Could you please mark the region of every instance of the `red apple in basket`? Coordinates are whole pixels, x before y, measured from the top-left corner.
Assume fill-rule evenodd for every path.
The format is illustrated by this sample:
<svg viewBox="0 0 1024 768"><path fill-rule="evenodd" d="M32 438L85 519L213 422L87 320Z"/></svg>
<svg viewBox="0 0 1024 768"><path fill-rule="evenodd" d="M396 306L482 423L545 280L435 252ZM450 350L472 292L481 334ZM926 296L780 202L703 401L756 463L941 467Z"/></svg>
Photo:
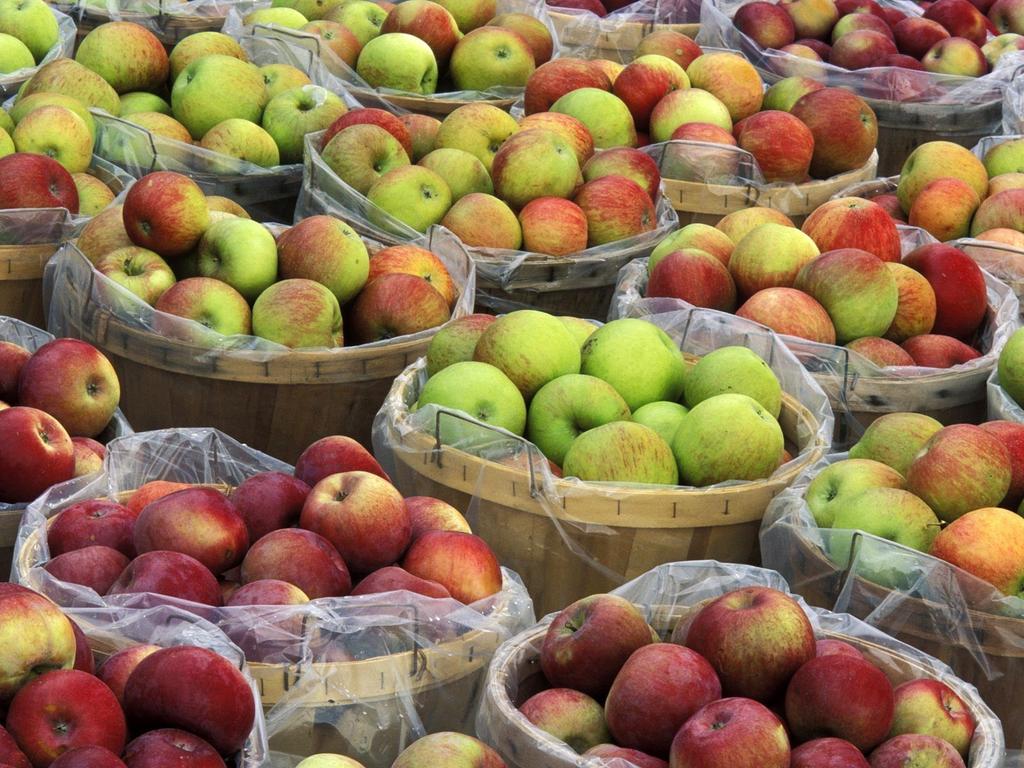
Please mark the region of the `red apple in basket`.
<svg viewBox="0 0 1024 768"><path fill-rule="evenodd" d="M62 510L54 519L47 529L47 542L52 557L77 549L94 545L101 545L115 549L130 558L134 556L135 550L132 541L132 534L135 523L135 515L125 506L107 499L92 499L76 503Z"/></svg>
<svg viewBox="0 0 1024 768"><path fill-rule="evenodd" d="M848 342L845 347L861 355L879 367L894 366L915 366L915 360L911 355L896 343L879 337L867 336Z"/></svg>
<svg viewBox="0 0 1024 768"><path fill-rule="evenodd" d="M640 130L645 130L652 110L659 100L672 90L689 87L690 83L685 70L672 59L656 54L638 56L624 68L616 78L613 87L613 92L625 103L633 117L635 126Z"/></svg>
<svg viewBox="0 0 1024 768"><path fill-rule="evenodd" d="M482 742L471 736L452 732L442 732L428 735L417 740L404 750L392 764L391 768L427 768L431 766L444 766L444 768L506 768L506 764L496 752Z"/></svg>
<svg viewBox="0 0 1024 768"><path fill-rule="evenodd" d="M538 112L547 112L558 99L572 91L584 88L596 88L611 91L611 83L607 75L587 60L562 56L539 66L530 76L526 84L524 94L525 114L529 115Z"/></svg>
<svg viewBox="0 0 1024 768"><path fill-rule="evenodd" d="M588 226L586 213L573 201L555 197L542 197L530 201L519 213L519 220L522 230L524 250L531 252L555 256L564 256L584 250L587 246Z"/></svg>
<svg viewBox="0 0 1024 768"><path fill-rule="evenodd" d="M49 414L35 408L25 407L9 407L0 411L0 502L17 503L31 501L53 485L71 479L74 471L74 449L70 438L64 428Z"/></svg>
<svg viewBox="0 0 1024 768"><path fill-rule="evenodd" d="M321 141L321 148L326 146L335 135L351 125L368 124L375 125L389 132L401 145L410 159L414 156L412 137L408 128L398 117L382 109L372 108L358 108L350 111L336 119L327 129Z"/></svg>
<svg viewBox="0 0 1024 768"><path fill-rule="evenodd" d="M126 768L125 763L119 758L117 754L104 747L95 745L90 745L75 748L67 751L50 764L50 768Z"/></svg>
<svg viewBox="0 0 1024 768"><path fill-rule="evenodd" d="M811 132L803 122L789 113L776 110L770 110L754 114L735 124L734 133L738 146L753 155L767 182L801 182L805 180L812 160L815 140Z"/></svg>
<svg viewBox="0 0 1024 768"><path fill-rule="evenodd" d="M434 581L420 578L397 566L388 566L375 571L363 579L351 592L352 596L374 594L402 590L415 593L434 598L451 598L450 593L444 586Z"/></svg>
<svg viewBox="0 0 1024 768"><path fill-rule="evenodd" d="M576 153L577 159L581 167L594 155L594 139L590 132L580 120L570 115L553 112L537 112L523 118L519 124L519 129L541 128L558 134L573 147Z"/></svg>
<svg viewBox="0 0 1024 768"><path fill-rule="evenodd" d="M522 716L535 726L557 740L565 743L578 754L609 740L610 736L601 704L586 694L567 688L548 688L535 694L520 705L519 710Z"/></svg>
<svg viewBox="0 0 1024 768"><path fill-rule="evenodd" d="M780 49L796 41L795 30L792 19L782 6L767 2L759 1L745 4L738 9L733 18L733 23L739 31L753 39L759 47Z"/></svg>
<svg viewBox="0 0 1024 768"><path fill-rule="evenodd" d="M893 39L893 34L888 23L884 18L870 14L848 14L841 17L832 31L831 38L833 45L839 38L848 33L859 30L867 30L876 31Z"/></svg>
<svg viewBox="0 0 1024 768"><path fill-rule="evenodd" d="M100 595L104 595L118 579L131 560L122 553L107 546L94 545L80 548L58 555L44 564L45 570L60 581L83 586L93 589Z"/></svg>
<svg viewBox="0 0 1024 768"><path fill-rule="evenodd" d="M682 726L672 742L670 765L679 768L731 768L742 765L756 765L760 768L790 768L790 746L785 727L776 715L763 705L750 699L731 697L712 702L701 709Z"/></svg>
<svg viewBox="0 0 1024 768"><path fill-rule="evenodd" d="M995 507L986 507L968 512L948 525L935 538L930 553L991 584L1004 594L1021 596L1024 592L1024 559L1020 554L1024 549L1024 518L1010 511Z"/></svg>
<svg viewBox="0 0 1024 768"><path fill-rule="evenodd" d="M937 43L942 40L950 37L950 33L940 24L936 21L922 17L910 17L901 21L893 27L894 37L900 52L919 60Z"/></svg>
<svg viewBox="0 0 1024 768"><path fill-rule="evenodd" d="M820 304L807 294L792 288L782 287L774 287L758 291L736 310L736 315L761 323L778 333L790 335L825 344L835 344L835 329L826 311Z"/></svg>
<svg viewBox="0 0 1024 768"><path fill-rule="evenodd" d="M580 599L562 610L551 623L545 635L540 657L541 669L552 686L573 688L596 697L603 697L628 658L638 649L653 642L653 632L643 615L631 602L617 596L600 594Z"/></svg>
<svg viewBox="0 0 1024 768"><path fill-rule="evenodd" d="M657 227L657 217L654 204L643 189L633 181L621 176L607 176L584 183L573 200L583 210L588 222L588 246L597 246L617 241L653 230Z"/></svg>
<svg viewBox="0 0 1024 768"><path fill-rule="evenodd" d="M921 273L931 285L936 295L936 319L932 333L951 336L969 342L984 319L988 304L984 276L978 264L960 250L944 244L930 244L918 248L906 256L903 263Z"/></svg>
<svg viewBox="0 0 1024 768"><path fill-rule="evenodd" d="M429 0L411 0L410 2L400 3L390 10L380 29L380 33L404 33L412 35L426 42L433 52L438 67L442 68L446 66L455 46L462 37L456 20L445 7Z"/></svg>
<svg viewBox="0 0 1024 768"><path fill-rule="evenodd" d="M939 0L927 8L923 18L937 22L950 32L952 36L966 38L978 46L984 45L988 36L988 31L984 15L967 0Z"/></svg>
<svg viewBox="0 0 1024 768"><path fill-rule="evenodd" d="M162 728L142 734L127 745L124 755L127 768L163 768L174 765L183 768L223 768L226 764L215 748L206 741L189 732L173 728Z"/></svg>
<svg viewBox="0 0 1024 768"><path fill-rule="evenodd" d="M662 759L648 755L639 751L610 744L603 744L592 748L584 753L584 757L599 757L609 760L616 759L626 761L637 768L668 768L668 763Z"/></svg>
<svg viewBox="0 0 1024 768"><path fill-rule="evenodd" d="M947 368L966 363L981 356L980 352L966 344L949 336L934 334L922 334L906 339L901 346L909 353L917 366L935 368Z"/></svg>
<svg viewBox="0 0 1024 768"><path fill-rule="evenodd" d="M139 644L130 646L116 652L107 658L96 672L96 676L111 689L119 703L123 706L123 698L124 688L130 675L142 660L156 651L160 650L160 646L145 644Z"/></svg>
<svg viewBox="0 0 1024 768"><path fill-rule="evenodd" d="M802 231L813 239L822 253L842 248L856 248L873 254L885 262L899 262L901 255L900 237L895 223L882 207L864 198L845 197L827 202L816 209L809 215L802 226Z"/></svg>
<svg viewBox="0 0 1024 768"><path fill-rule="evenodd" d="M583 176L585 181L612 175L616 175L631 179L644 188L653 202L657 203L660 196L660 188L661 178L658 166L650 156L638 149L626 147L618 147L600 151L583 166Z"/></svg>
<svg viewBox="0 0 1024 768"><path fill-rule="evenodd" d="M333 596L344 596L350 592L352 583L347 565L330 542L315 533L297 528L287 528L271 532L252 544L241 565L241 578L243 583L269 579L285 581L297 587L311 599Z"/></svg>
<svg viewBox="0 0 1024 768"><path fill-rule="evenodd" d="M929 333L934 325L936 310L935 293L927 279L919 272L901 263L888 262L886 266L896 281L898 292L897 312L884 337L899 344L912 337Z"/></svg>
<svg viewBox="0 0 1024 768"><path fill-rule="evenodd" d="M300 479L282 472L273 471L256 474L243 481L230 495L230 501L246 525L250 542L254 542L270 532L296 524L310 487Z"/></svg>
<svg viewBox="0 0 1024 768"><path fill-rule="evenodd" d="M249 582L232 593L229 599L225 601L225 606L294 605L301 605L309 602L309 598L297 587L285 581L268 579Z"/></svg>
<svg viewBox="0 0 1024 768"><path fill-rule="evenodd" d="M143 508L153 501L180 490L194 487L194 484L160 480L153 480L145 483L135 490L127 500L125 505L137 519Z"/></svg>
<svg viewBox="0 0 1024 768"><path fill-rule="evenodd" d="M427 249L413 245L400 245L382 249L372 257L367 278L367 285L377 279L389 274L406 274L420 277L441 294L449 306L453 306L458 296L458 288L441 259Z"/></svg>
<svg viewBox="0 0 1024 768"><path fill-rule="evenodd" d="M152 593L213 606L221 604L221 592L216 579L206 566L188 555L171 551L154 551L140 554L129 564L108 591L108 595L139 593Z"/></svg>
<svg viewBox="0 0 1024 768"><path fill-rule="evenodd" d="M852 656L856 658L864 658L864 656L857 648L850 644L833 638L824 638L816 641L816 656L834 655L835 654Z"/></svg>
<svg viewBox="0 0 1024 768"><path fill-rule="evenodd" d="M729 312L736 307L736 286L730 273L720 260L703 251L695 249L683 249L672 252L660 259L650 275L645 293L645 297L667 297L680 299L698 307L703 307Z"/></svg>
<svg viewBox="0 0 1024 768"><path fill-rule="evenodd" d="M296 461L294 473L295 477L311 487L327 476L343 472L358 471L370 472L388 480L390 479L370 452L354 439L341 435L333 435L319 439L307 447Z"/></svg>
<svg viewBox="0 0 1024 768"><path fill-rule="evenodd" d="M138 728L172 727L186 730L206 740L223 755L231 755L243 747L253 726L256 705L251 688L242 673L227 659L208 649L188 646L160 649L139 662L127 681L124 694L125 710L131 723ZM201 687L194 683L199 680L203 682Z"/></svg>
<svg viewBox="0 0 1024 768"><path fill-rule="evenodd" d="M1002 443L1010 458L1012 473L1011 486L1000 506L1010 509L1017 509L1024 497L1024 424L1008 421L991 421L982 424L981 428L993 435Z"/></svg>
<svg viewBox="0 0 1024 768"><path fill-rule="evenodd" d="M470 526L463 515L453 506L439 499L423 496L414 496L403 499L409 516L411 525L411 536L413 540L430 530L443 530L472 533Z"/></svg>
<svg viewBox="0 0 1024 768"><path fill-rule="evenodd" d="M7 731L0 725L0 765L12 768L33 768L30 762Z"/></svg>
<svg viewBox="0 0 1024 768"><path fill-rule="evenodd" d="M63 669L47 672L24 686L15 696L10 705L6 720L6 728L35 766L47 766L62 753L77 746L99 745L119 754L125 746L127 729L124 714L111 690L94 676L83 671Z"/></svg>
<svg viewBox="0 0 1024 768"><path fill-rule="evenodd" d="M45 155L20 152L0 157L0 209L35 208L65 208L75 215L79 208L78 192L71 174L55 160Z"/></svg>
<svg viewBox="0 0 1024 768"><path fill-rule="evenodd" d="M792 751L790 768L870 768L868 761L857 747L845 740L832 737L825 737L806 742Z"/></svg>
<svg viewBox="0 0 1024 768"><path fill-rule="evenodd" d="M72 437L75 463L74 477L80 477L102 471L105 447L100 443L90 438L80 437Z"/></svg>
<svg viewBox="0 0 1024 768"><path fill-rule="evenodd" d="M7 702L24 685L45 669L72 668L76 654L76 639L72 624L52 601L26 588L4 582L0 587L0 629L4 640L5 654L0 664L0 700Z"/></svg>
<svg viewBox="0 0 1024 768"><path fill-rule="evenodd" d="M123 213L125 229L134 243L166 257L184 255L195 248L211 221L204 193L196 183L184 175L167 171L158 171L145 176L131 187L125 199Z"/></svg>
<svg viewBox="0 0 1024 768"><path fill-rule="evenodd" d="M659 54L669 58L685 68L696 58L702 54L702 49L690 38L678 31L671 29L658 29L644 36L635 50L635 56L650 54Z"/></svg>
<svg viewBox="0 0 1024 768"><path fill-rule="evenodd" d="M943 739L928 735L916 734L904 734L888 740L872 752L870 758L871 768L901 768L912 765L925 765L931 768L964 768L965 764L955 748Z"/></svg>
<svg viewBox="0 0 1024 768"><path fill-rule="evenodd" d="M834 42L830 55L829 62L838 67L851 70L865 69L874 66L884 56L897 53L897 48L891 37L876 31L866 30L859 30L845 34Z"/></svg>
<svg viewBox="0 0 1024 768"><path fill-rule="evenodd" d="M816 178L827 178L849 171L859 169L867 163L875 149L878 138L878 126L876 114L861 97L843 88L823 88L805 94L793 106L789 112L808 127L813 137L814 150L810 168L811 175Z"/></svg>
<svg viewBox="0 0 1024 768"><path fill-rule="evenodd" d="M417 577L436 582L444 586L455 599L466 604L471 604L497 593L502 587L503 579L500 566L496 557L484 540L472 534L450 531L431 531L422 535L411 544L401 563L405 570Z"/></svg>
<svg viewBox="0 0 1024 768"><path fill-rule="evenodd" d="M935 679L922 678L903 683L895 689L895 713L890 735L895 736L903 734L925 734L946 740L963 756L967 756L975 729L975 721L964 701L947 684Z"/></svg>
<svg viewBox="0 0 1024 768"><path fill-rule="evenodd" d="M103 353L88 343L68 338L62 338L46 343L35 352L22 368L19 380L18 404L44 410L58 420L71 436L94 437L104 430L113 416L120 398L120 384L115 370Z"/></svg>
<svg viewBox="0 0 1024 768"><path fill-rule="evenodd" d="M0 341L0 399L11 404L17 400L18 379L22 368L25 363L31 357L31 353L25 348L12 342Z"/></svg>
<svg viewBox="0 0 1024 768"><path fill-rule="evenodd" d="M450 317L450 306L442 295L426 281L414 275L395 273L382 276L367 284L353 303L351 313L345 323L355 344L364 344L412 334L443 325Z"/></svg>

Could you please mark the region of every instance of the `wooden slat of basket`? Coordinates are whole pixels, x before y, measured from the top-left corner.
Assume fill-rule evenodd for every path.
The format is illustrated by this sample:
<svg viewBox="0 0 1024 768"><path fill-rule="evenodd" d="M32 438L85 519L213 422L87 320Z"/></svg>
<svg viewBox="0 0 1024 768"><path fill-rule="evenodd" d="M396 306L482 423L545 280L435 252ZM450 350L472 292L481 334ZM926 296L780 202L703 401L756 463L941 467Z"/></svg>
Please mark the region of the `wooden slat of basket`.
<svg viewBox="0 0 1024 768"><path fill-rule="evenodd" d="M617 26L615 30L598 29L596 37L589 25L575 25L582 18L578 15L559 12L549 7L548 12L559 38L561 44L570 47L582 47L616 61L621 61L625 54L631 61L633 53L643 38L652 32L664 30L676 31L695 39L700 28L699 23L657 24L650 22L626 21Z"/></svg>
<svg viewBox="0 0 1024 768"><path fill-rule="evenodd" d="M56 249L56 244L0 246L0 315L14 317L39 327L45 326L42 291L42 276L46 262Z"/></svg>
<svg viewBox="0 0 1024 768"><path fill-rule="evenodd" d="M350 89L355 98L373 101L378 100L384 100L402 109L415 113L433 116L441 119L460 107L469 104L487 104L506 111L510 111L516 100L512 98L491 98L468 101L455 99L437 98L426 96L396 94L356 87Z"/></svg>

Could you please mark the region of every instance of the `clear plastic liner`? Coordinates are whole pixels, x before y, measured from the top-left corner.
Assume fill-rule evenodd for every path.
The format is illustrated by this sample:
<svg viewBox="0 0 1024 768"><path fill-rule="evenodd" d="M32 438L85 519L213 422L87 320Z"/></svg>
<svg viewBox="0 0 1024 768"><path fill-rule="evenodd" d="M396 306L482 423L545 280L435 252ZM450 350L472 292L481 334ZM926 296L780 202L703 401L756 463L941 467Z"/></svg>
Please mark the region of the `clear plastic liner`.
<svg viewBox="0 0 1024 768"><path fill-rule="evenodd" d="M1013 399L1000 384L998 370L994 369L990 376L986 387L988 408L987 414L989 420L1003 420L1024 423L1024 408Z"/></svg>
<svg viewBox="0 0 1024 768"><path fill-rule="evenodd" d="M503 569L504 585L500 593L468 606L451 599L433 599L402 591L354 597L316 599L302 606L212 607L147 593L101 597L91 589L58 581L41 566L50 558L45 533L47 520L71 503L94 498L121 499L146 482L160 480L211 485L227 491L254 474L267 471L292 472L292 467L212 429L170 429L137 434L110 443L103 474L59 485L30 505L19 532L13 580L39 591L65 606L127 611L187 610L218 626L244 653L257 680L267 715L267 728L277 765L294 765L303 756L317 752L343 752L373 768L388 768L398 752L411 741L436 729L471 729L478 691L489 656L500 642L534 622L532 602L515 573Z"/></svg>
<svg viewBox="0 0 1024 768"><path fill-rule="evenodd" d="M73 55L77 31L76 23L69 15L56 8L50 8L58 23L58 42L49 50L41 61L35 66L21 69L7 73L0 73L0 101L15 94L23 83L33 76L39 68L59 58L67 58Z"/></svg>
<svg viewBox="0 0 1024 768"><path fill-rule="evenodd" d="M1019 67L1006 86L1003 102L1003 117L1001 134L1018 135L1024 133L1024 78Z"/></svg>
<svg viewBox="0 0 1024 768"><path fill-rule="evenodd" d="M513 768L635 768L630 761L621 759L582 758L562 742L530 724L515 708L544 685L537 661L545 631L556 614L550 614L536 626L503 644L496 654L488 676L487 687L477 724L479 736L499 749ZM944 681L964 700L977 723L967 763L970 768L1001 768L1005 744L999 720L973 686L959 678L946 664L852 616L807 605L798 593L793 595L809 617L817 638L832 637L857 646L896 683L926 676ZM765 587L790 593L791 588L777 571L705 560L663 564L613 591L638 606L665 641L677 623L691 621L700 605L731 591L751 587Z"/></svg>
<svg viewBox="0 0 1024 768"><path fill-rule="evenodd" d="M563 51L563 55L586 57L588 53L609 53L605 48L596 49L577 43L589 39L596 41L601 34L613 35L621 30L625 24L645 25L651 27L670 24L695 24L700 21L701 3L697 0L636 0L601 17L589 11L551 6L550 11L572 18L562 29L562 39L574 41ZM632 51L624 48L620 51L625 55L631 55ZM594 58L605 58L604 54ZM644 31L650 32L653 28Z"/></svg>
<svg viewBox="0 0 1024 768"><path fill-rule="evenodd" d="M125 21L135 23L145 27L156 35L165 44L172 45L190 34L203 31L216 31L220 29L229 10L238 6L252 5L254 0L72 0L58 0L57 7L74 17L84 27L89 29L110 21Z"/></svg>

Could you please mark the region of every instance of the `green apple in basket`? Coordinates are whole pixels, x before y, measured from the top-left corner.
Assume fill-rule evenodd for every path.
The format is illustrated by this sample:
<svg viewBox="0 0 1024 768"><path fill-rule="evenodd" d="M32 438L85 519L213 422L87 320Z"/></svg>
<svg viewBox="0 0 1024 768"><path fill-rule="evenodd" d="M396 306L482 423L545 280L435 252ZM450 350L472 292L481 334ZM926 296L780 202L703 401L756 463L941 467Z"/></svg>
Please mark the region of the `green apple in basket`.
<svg viewBox="0 0 1024 768"><path fill-rule="evenodd" d="M656 401L645 405L635 411L632 415L633 421L654 430L669 444L670 444L683 419L689 411L687 407L681 404L669 401Z"/></svg>
<svg viewBox="0 0 1024 768"><path fill-rule="evenodd" d="M247 26L264 25L271 25L289 29L301 29L310 21L302 14L293 8L281 7L271 7L258 9L247 14L243 19L243 24Z"/></svg>
<svg viewBox="0 0 1024 768"><path fill-rule="evenodd" d="M524 87L535 68L534 55L528 43L517 33L500 26L485 26L469 32L455 45L450 62L450 74L457 90L484 91L496 87Z"/></svg>
<svg viewBox="0 0 1024 768"><path fill-rule="evenodd" d="M766 362L749 348L736 346L727 346L715 350L702 357L688 373L685 386L687 404L692 408L701 402L716 395L727 393L746 394L758 402L777 420L781 411L782 391L780 382Z"/></svg>
<svg viewBox="0 0 1024 768"><path fill-rule="evenodd" d="M677 463L670 446L652 429L630 421L615 421L584 432L574 441L565 455L562 470L564 477L576 477L586 481L603 481L607 482L676 485L679 479Z"/></svg>
<svg viewBox="0 0 1024 768"><path fill-rule="evenodd" d="M905 485L905 478L890 466L868 459L847 459L830 465L819 472L810 483L805 492L804 497L819 527L831 528L837 512L848 500L865 490L875 488L885 488L902 489Z"/></svg>
<svg viewBox="0 0 1024 768"><path fill-rule="evenodd" d="M277 142L265 129L254 123L241 118L230 118L219 123L208 131L199 143L202 148L244 161L262 167L273 167L281 163L280 151Z"/></svg>
<svg viewBox="0 0 1024 768"><path fill-rule="evenodd" d="M1019 404L1024 404L1024 329L1016 331L1007 342L1000 354L998 365L999 384L1013 400Z"/></svg>
<svg viewBox="0 0 1024 768"><path fill-rule="evenodd" d="M136 91L157 91L165 85L169 74L169 62L166 50L156 35L144 26L129 22L109 22L98 26L87 34L79 43L74 59L101 76L120 94Z"/></svg>
<svg viewBox="0 0 1024 768"><path fill-rule="evenodd" d="M59 27L55 16L46 3L41 0L0 0L0 32L16 37L28 48L37 63L45 57L48 51L59 42Z"/></svg>
<svg viewBox="0 0 1024 768"><path fill-rule="evenodd" d="M380 36L380 30L388 14L386 10L376 3L368 0L351 0L332 9L323 16L326 20L338 22L350 30L365 49L371 41Z"/></svg>
<svg viewBox="0 0 1024 768"><path fill-rule="evenodd" d="M148 92L136 91L120 95L120 115L123 117L130 114L141 112L156 112L170 116L172 115L170 104L159 95Z"/></svg>
<svg viewBox="0 0 1024 768"><path fill-rule="evenodd" d="M850 450L849 455L850 459L871 459L891 467L905 477L914 459L931 437L942 428L942 424L932 417L917 413L891 413L883 415L871 423L859 440Z"/></svg>
<svg viewBox="0 0 1024 768"><path fill-rule="evenodd" d="M43 154L53 158L71 173L81 173L88 169L92 159L94 139L88 124L73 111L61 106L43 106L32 111L23 117L14 129L11 137L18 151Z"/></svg>
<svg viewBox="0 0 1024 768"><path fill-rule="evenodd" d="M438 71L434 54L427 43L412 35L404 33L388 33L370 40L361 51L356 66L357 74L373 88L385 88L419 94L434 94L437 85Z"/></svg>
<svg viewBox="0 0 1024 768"><path fill-rule="evenodd" d="M425 155L418 164L434 171L444 179L451 189L453 204L470 193L493 194L493 186L491 177L483 163L474 155L463 150L452 148L438 148Z"/></svg>
<svg viewBox="0 0 1024 768"><path fill-rule="evenodd" d="M97 74L71 59L61 58L50 62L39 69L22 87L18 94L18 100L33 94L46 92L63 94L77 99L88 106L104 110L116 116L120 109L120 101L116 91Z"/></svg>
<svg viewBox="0 0 1024 768"><path fill-rule="evenodd" d="M0 74L7 74L35 66L35 62L31 52L17 37L4 33L0 33Z"/></svg>
<svg viewBox="0 0 1024 768"><path fill-rule="evenodd" d="M391 133L377 125L360 124L347 127L331 138L321 152L322 159L339 178L361 194L365 195L377 180L390 170L410 164L409 159L401 144Z"/></svg>
<svg viewBox="0 0 1024 768"><path fill-rule="evenodd" d="M439 175L425 167L406 165L389 171L374 182L367 192L367 198L377 208L417 231L424 232L431 226L440 222L451 206L451 193L446 183ZM369 218L383 228L387 228L387 222L377 209L371 209Z"/></svg>
<svg viewBox="0 0 1024 768"><path fill-rule="evenodd" d="M195 139L201 139L206 132L224 120L231 118L240 118L259 123L267 98L267 91L261 71L254 65L230 56L210 55L192 62L175 79L171 94L172 108L175 118L185 126Z"/></svg>
<svg viewBox="0 0 1024 768"><path fill-rule="evenodd" d="M326 129L339 117L347 112L348 108L339 96L322 87L314 85L305 85L284 92L270 100L267 104L262 117L262 126L273 138L280 150L282 163L302 163L304 138L306 134Z"/></svg>
<svg viewBox="0 0 1024 768"><path fill-rule="evenodd" d="M219 279L234 288L250 302L255 301L277 279L278 259L274 236L261 223L248 219L233 217L213 223L205 232L198 246L198 268L201 276Z"/></svg>
<svg viewBox="0 0 1024 768"><path fill-rule="evenodd" d="M459 107L447 116L437 129L434 144L435 148L451 148L460 149L475 155L490 173L494 157L504 142L520 128L514 118L508 113L491 104L471 103Z"/></svg>
<svg viewBox="0 0 1024 768"><path fill-rule="evenodd" d="M211 55L224 55L233 57L243 61L248 61L248 56L240 44L233 38L220 32L206 31L188 35L176 44L169 55L170 75L170 82L173 83L184 69L195 60Z"/></svg>

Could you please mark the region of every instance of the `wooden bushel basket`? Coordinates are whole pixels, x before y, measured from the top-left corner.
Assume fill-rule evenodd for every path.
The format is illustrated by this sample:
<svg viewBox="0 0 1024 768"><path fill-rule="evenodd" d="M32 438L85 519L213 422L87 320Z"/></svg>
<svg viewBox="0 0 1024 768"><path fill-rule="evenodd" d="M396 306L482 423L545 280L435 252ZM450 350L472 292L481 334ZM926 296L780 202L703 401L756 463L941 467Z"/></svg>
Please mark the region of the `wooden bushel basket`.
<svg viewBox="0 0 1024 768"><path fill-rule="evenodd" d="M560 12L554 8L549 8L548 13L558 35L559 43L570 50L576 48L587 49L589 58L603 58L618 62L625 62L631 60L635 50L644 37L655 31L669 30L678 32L692 39L696 37L700 27L699 22L687 23L655 23L651 21L624 21L611 27L603 23L596 29L578 24L583 17L570 13Z"/></svg>
<svg viewBox="0 0 1024 768"><path fill-rule="evenodd" d="M115 14L111 14L108 9L99 5L81 5L78 20L79 40L100 25L114 21L120 21L136 23L149 29L166 48L170 49L187 36L204 31L220 31L224 23L226 13L221 13L206 15L174 12L173 5L183 6L187 4L187 0L160 0L159 5L162 12L150 14L129 10L121 10ZM168 9L163 8L166 1Z"/></svg>

